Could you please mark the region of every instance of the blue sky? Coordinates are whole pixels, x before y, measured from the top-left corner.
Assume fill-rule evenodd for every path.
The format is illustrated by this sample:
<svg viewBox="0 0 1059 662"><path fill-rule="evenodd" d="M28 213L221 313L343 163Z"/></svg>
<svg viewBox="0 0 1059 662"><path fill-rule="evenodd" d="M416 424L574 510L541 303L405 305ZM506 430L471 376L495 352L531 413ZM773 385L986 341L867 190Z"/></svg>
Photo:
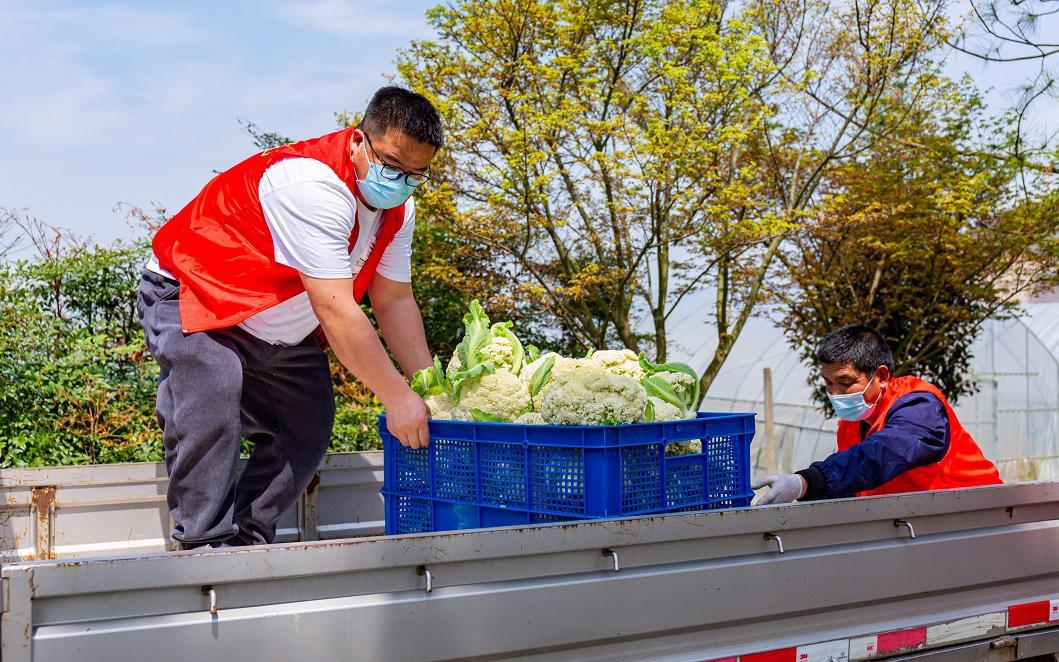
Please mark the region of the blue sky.
<svg viewBox="0 0 1059 662"><path fill-rule="evenodd" d="M4 26L0 49L0 132L6 140L0 162L0 207L26 209L43 220L106 241L135 234L113 208L119 201L146 206L155 201L175 212L193 196L216 168L220 170L246 157L254 148L235 120L245 117L263 128L299 138L325 133L335 127L333 111L362 109L372 92L393 73L395 53L412 39L431 35L423 14L435 1L332 0L212 2L65 2L0 0L0 25ZM949 74L970 73L981 87L994 87L990 100L996 105L1006 104L1029 67L983 66L980 62L954 56L948 66ZM1038 125L1059 128L1059 115L1053 102L1038 111Z"/></svg>
<svg viewBox="0 0 1059 662"><path fill-rule="evenodd" d="M26 209L43 220L105 241L134 234L120 214L111 211L119 200L145 206L154 200L175 211L193 197L215 168L223 169L250 154L255 149L235 119L248 118L264 128L300 138L318 135L336 127L332 112L360 108L393 71L396 49L429 33L423 12L436 3L416 0L398 3L325 0L298 2L61 2L0 0L0 25L5 26L0 44L0 133L6 141L0 161L0 207Z"/></svg>

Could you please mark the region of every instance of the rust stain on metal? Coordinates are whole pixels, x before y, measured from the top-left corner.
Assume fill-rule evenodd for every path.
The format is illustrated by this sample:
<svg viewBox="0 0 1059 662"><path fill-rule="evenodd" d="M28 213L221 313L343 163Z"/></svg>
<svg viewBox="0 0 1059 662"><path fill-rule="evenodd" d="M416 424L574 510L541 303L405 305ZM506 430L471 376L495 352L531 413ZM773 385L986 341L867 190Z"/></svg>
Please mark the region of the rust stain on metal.
<svg viewBox="0 0 1059 662"><path fill-rule="evenodd" d="M52 520L55 508L55 501L57 489L55 486L41 486L32 488L31 501L36 512L36 559L41 560L54 559L55 555L52 542Z"/></svg>
<svg viewBox="0 0 1059 662"><path fill-rule="evenodd" d="M320 476L319 472L316 472L308 485L305 490L306 494L310 494L316 491L320 484Z"/></svg>
<svg viewBox="0 0 1059 662"><path fill-rule="evenodd" d="M37 509L39 518L41 512L49 512L54 504L57 488L53 486L34 487L31 494L31 499L33 504Z"/></svg>

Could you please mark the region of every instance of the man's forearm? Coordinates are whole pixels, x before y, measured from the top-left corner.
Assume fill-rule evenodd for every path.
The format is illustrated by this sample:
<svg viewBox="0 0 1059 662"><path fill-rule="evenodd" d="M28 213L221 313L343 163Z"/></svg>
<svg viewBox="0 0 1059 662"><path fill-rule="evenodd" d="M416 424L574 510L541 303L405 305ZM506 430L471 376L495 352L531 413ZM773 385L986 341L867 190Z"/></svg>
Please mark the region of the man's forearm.
<svg viewBox="0 0 1059 662"><path fill-rule="evenodd" d="M393 366L373 326L350 295L348 302L338 299L314 303L314 309L330 344L338 359L359 380L375 393L384 404L403 393L408 387L405 381Z"/></svg>
<svg viewBox="0 0 1059 662"><path fill-rule="evenodd" d="M386 343L409 380L417 370L431 365L432 358L427 345L422 316L414 297L409 295L377 305L373 303L375 316Z"/></svg>

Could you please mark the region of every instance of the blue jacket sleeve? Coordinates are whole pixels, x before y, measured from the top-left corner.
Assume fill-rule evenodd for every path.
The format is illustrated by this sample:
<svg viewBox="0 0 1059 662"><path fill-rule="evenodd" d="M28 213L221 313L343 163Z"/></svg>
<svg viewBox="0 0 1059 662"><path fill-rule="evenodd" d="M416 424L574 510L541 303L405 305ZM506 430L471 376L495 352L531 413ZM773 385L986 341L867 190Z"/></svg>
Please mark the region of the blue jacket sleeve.
<svg viewBox="0 0 1059 662"><path fill-rule="evenodd" d="M950 438L949 423L944 406L933 394L922 392L913 392L900 397L889 409L884 427L847 450L838 452L800 472L806 479L808 487L804 500L848 497L859 492L876 488L909 470L939 461L944 457L948 449Z"/></svg>

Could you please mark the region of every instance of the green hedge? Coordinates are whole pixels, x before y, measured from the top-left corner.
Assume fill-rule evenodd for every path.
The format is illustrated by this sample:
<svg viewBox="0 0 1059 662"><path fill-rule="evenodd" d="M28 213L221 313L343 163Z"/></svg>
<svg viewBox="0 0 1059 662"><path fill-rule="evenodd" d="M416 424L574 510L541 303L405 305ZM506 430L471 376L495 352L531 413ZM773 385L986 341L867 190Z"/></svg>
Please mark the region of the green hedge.
<svg viewBox="0 0 1059 662"><path fill-rule="evenodd" d="M135 310L136 285L149 251L145 241L101 247L56 246L48 257L0 264L0 468L163 460L161 436L153 411L158 368L147 351ZM380 408L372 394L345 377L336 365L336 421L332 447L336 452L380 448L374 420Z"/></svg>

